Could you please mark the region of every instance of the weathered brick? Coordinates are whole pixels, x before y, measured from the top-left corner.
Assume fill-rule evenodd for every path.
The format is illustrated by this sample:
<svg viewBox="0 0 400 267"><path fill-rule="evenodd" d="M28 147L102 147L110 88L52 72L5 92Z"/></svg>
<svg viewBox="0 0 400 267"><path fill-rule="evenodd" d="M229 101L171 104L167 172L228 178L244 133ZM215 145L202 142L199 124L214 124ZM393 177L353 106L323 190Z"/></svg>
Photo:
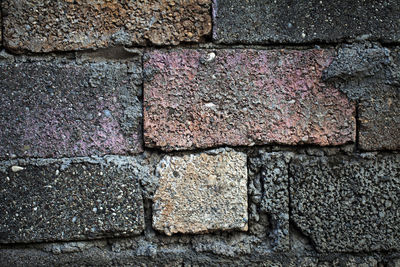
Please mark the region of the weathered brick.
<svg viewBox="0 0 400 267"><path fill-rule="evenodd" d="M387 42L400 42L400 21L398 17L400 10L400 3L396 0L370 2L362 0L349 1L345 0L328 1L312 0L301 0L297 1L285 0L275 1L251 0L244 2L240 0L214 0L213 15L214 24L213 37L219 43L247 43L251 44L270 43L299 43L322 42L340 42L344 40L366 39Z"/></svg>
<svg viewBox="0 0 400 267"><path fill-rule="evenodd" d="M169 235L176 233L199 233L214 230L247 230L247 179L246 154L229 150L218 150L203 153L178 156L165 156L158 166L159 184L153 200L153 227Z"/></svg>
<svg viewBox="0 0 400 267"><path fill-rule="evenodd" d="M136 175L134 173L140 171L140 165L135 158L125 158L113 156L102 159L89 159L83 158L56 160L14 160L0 163L0 243L34 242L62 240L74 240L118 236L123 236L141 233L144 227L143 206L141 194Z"/></svg>
<svg viewBox="0 0 400 267"><path fill-rule="evenodd" d="M318 250L325 252L348 252L390 250L400 250L400 214L398 208L400 204L400 154L394 154L390 155L362 154L356 157L335 155L330 157L315 157L299 156L293 159L290 165L291 219L301 230L304 234L310 237Z"/></svg>
<svg viewBox="0 0 400 267"><path fill-rule="evenodd" d="M158 45L175 45L181 42L196 42L211 32L210 0L180 1L169 0L165 1L146 0L132 1L128 0L118 1L114 0L84 1L23 0L25 1L3 0L2 6L5 13L4 22L4 36L5 46L10 49L18 51L27 50L35 52L62 51L106 47L117 45L144 45L149 42Z"/></svg>
<svg viewBox="0 0 400 267"><path fill-rule="evenodd" d="M0 62L0 141L0 158L13 157L49 157L80 156L110 154L129 154L142 152L142 136L141 131L142 109L140 100L142 79L141 74L140 58L138 57L129 62L113 62L109 61L80 63L69 61Z"/></svg>
<svg viewBox="0 0 400 267"><path fill-rule="evenodd" d="M355 105L347 99L345 95L334 88L321 82L321 72L331 63L332 50L308 50L302 51L266 50L182 50L162 51L156 50L145 55L144 109L144 135L146 147L159 147L165 151L228 145L232 146L276 143L293 145L298 144L336 145L355 141Z"/></svg>

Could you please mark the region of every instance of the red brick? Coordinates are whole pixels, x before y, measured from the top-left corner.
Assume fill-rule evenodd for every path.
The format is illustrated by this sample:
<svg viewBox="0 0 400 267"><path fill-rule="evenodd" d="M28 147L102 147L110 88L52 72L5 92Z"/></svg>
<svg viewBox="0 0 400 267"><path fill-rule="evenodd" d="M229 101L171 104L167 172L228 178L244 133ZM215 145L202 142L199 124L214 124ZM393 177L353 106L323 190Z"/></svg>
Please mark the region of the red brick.
<svg viewBox="0 0 400 267"><path fill-rule="evenodd" d="M155 50L145 55L145 68L146 80L144 84L144 131L145 145L149 147L158 147L166 151L229 145L233 146L275 143L293 145L297 144L334 145L341 145L355 140L355 106L344 94L330 85L324 84L321 79L322 72L331 63L333 51L329 50L288 51L282 50L219 50L215 51L201 50L183 50L165 51Z"/></svg>

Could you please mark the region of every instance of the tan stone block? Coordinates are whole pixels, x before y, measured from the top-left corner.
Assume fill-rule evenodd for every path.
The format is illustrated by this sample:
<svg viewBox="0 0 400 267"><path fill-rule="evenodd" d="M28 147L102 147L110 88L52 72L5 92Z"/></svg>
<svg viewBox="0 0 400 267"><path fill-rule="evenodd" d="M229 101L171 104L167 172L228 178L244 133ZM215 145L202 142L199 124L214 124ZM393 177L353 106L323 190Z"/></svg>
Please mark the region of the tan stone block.
<svg viewBox="0 0 400 267"><path fill-rule="evenodd" d="M232 150L215 150L209 152L179 156L165 156L156 168L159 175L159 185L153 200L153 228L169 235L176 233L200 233L215 230L229 230L233 229L246 231L248 218L247 209L247 159L246 154Z"/></svg>

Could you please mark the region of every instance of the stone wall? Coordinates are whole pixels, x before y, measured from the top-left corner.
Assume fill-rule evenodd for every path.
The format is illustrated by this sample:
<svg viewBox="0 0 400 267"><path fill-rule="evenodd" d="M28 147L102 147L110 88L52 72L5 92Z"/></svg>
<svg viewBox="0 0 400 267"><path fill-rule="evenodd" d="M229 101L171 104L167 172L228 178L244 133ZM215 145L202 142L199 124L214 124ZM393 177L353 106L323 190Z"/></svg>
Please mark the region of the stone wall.
<svg viewBox="0 0 400 267"><path fill-rule="evenodd" d="M0 67L0 266L361 266L400 267L400 3L396 0L375 1L205 0L177 1L83 0L1 0Z"/></svg>

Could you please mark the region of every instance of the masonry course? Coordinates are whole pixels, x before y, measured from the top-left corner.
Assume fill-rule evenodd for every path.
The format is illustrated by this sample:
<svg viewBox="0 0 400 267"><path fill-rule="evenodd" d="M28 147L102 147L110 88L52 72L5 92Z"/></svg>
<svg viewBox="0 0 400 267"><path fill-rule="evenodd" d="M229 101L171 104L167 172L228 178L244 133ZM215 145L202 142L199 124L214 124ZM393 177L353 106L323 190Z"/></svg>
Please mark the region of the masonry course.
<svg viewBox="0 0 400 267"><path fill-rule="evenodd" d="M112 154L128 155L143 151L141 138L142 110L142 105L140 101L142 79L141 74L140 57L137 56L126 62L105 61L99 62L81 62L66 59L57 61L40 60L36 61L14 62L6 60L0 62L0 102L1 108L0 135L0 158L23 157L67 157Z"/></svg>
<svg viewBox="0 0 400 267"><path fill-rule="evenodd" d="M140 234L144 228L143 205L138 178L134 173L140 171L140 165L138 160L134 158L109 157L104 159L81 158L53 160L16 160L0 162L0 209L2 214L0 224L0 243L26 243L90 239ZM12 168L16 166L20 168Z"/></svg>
<svg viewBox="0 0 400 267"><path fill-rule="evenodd" d="M344 0L332 1L319 0L303 1L292 1L288 0L276 1L252 0L247 1L235 0L214 0L213 15L213 38L217 43L234 44L238 43L251 44L262 44L277 43L281 44L318 43L336 43L346 41L365 40L380 41L388 43L395 43L400 41L400 34L398 30L400 26L398 15L400 11L400 3L395 0L370 2L362 0L348 1Z"/></svg>
<svg viewBox="0 0 400 267"><path fill-rule="evenodd" d="M323 83L321 76L323 70L331 63L333 50L307 50L303 51L275 50L268 51L247 49L241 50L182 50L166 51L155 50L145 54L144 70L145 74L144 91L144 138L146 146L160 148L166 151L209 147L225 145L235 146L269 144L275 143L293 145L297 144L338 145L355 141L355 106L345 95L333 87Z"/></svg>
<svg viewBox="0 0 400 267"><path fill-rule="evenodd" d="M211 32L211 21L210 12L211 4L209 0L182 1L129 1L109 1L105 0L97 1L64 1L56 2L49 0L44 1L30 0L20 1L6 0L1 2L4 15L4 36L5 46L9 49L19 52L23 51L40 52L78 50L109 47L117 45L123 45L127 46L152 44L159 45L175 45L181 42L191 42L198 41Z"/></svg>

